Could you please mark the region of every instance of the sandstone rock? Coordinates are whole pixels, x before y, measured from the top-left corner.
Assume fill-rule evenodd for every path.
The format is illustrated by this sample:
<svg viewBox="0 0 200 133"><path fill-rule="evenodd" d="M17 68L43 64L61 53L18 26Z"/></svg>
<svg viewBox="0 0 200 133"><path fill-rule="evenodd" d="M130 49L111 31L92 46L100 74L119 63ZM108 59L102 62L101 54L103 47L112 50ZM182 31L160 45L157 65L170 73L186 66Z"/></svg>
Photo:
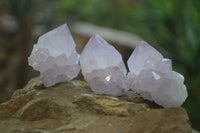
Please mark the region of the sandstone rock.
<svg viewBox="0 0 200 133"><path fill-rule="evenodd" d="M140 97L132 92L128 92L126 95L119 97L115 97L103 95L98 95L91 92L87 83L83 81L74 80L68 83L61 83L55 86L48 88L44 87L39 77L31 80L22 90L18 90L13 94L12 99L5 103L0 104L0 132L7 133L17 132L18 133L59 133L103 133L140 133L144 132L148 133L153 132L164 133L162 132L184 133L188 133L192 132L189 119L185 110L179 107L169 108L162 108L153 103L145 101Z"/></svg>

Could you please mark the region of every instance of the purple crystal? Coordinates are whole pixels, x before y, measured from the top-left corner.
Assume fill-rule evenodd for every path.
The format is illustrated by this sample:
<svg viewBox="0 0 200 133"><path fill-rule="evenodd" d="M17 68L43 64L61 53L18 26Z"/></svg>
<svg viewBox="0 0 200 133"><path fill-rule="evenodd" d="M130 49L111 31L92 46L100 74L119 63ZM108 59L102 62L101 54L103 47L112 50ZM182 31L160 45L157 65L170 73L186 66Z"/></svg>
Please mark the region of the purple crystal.
<svg viewBox="0 0 200 133"><path fill-rule="evenodd" d="M130 72L136 75L138 75L142 69L156 69L154 68L158 65L156 64L161 61L163 57L161 54L152 47L145 42L143 41L141 42L140 42L138 46L135 48L134 52L133 52L128 60L128 64Z"/></svg>
<svg viewBox="0 0 200 133"><path fill-rule="evenodd" d="M183 83L184 79L183 76L176 72L172 71L165 74L162 79L163 80L163 84L154 92L151 93L152 98L153 98L156 103L163 106L164 107L172 107L181 106L183 102L184 102L188 95L187 93L187 89L185 85Z"/></svg>
<svg viewBox="0 0 200 133"><path fill-rule="evenodd" d="M112 46L109 44L102 38L98 35L94 34L90 39L81 54L80 59L80 63L82 71L82 73L87 81L89 82L91 89L95 92L99 94L106 94L116 96L122 95L125 91L127 88L126 81L126 77L127 71L123 62L121 54Z"/></svg>
<svg viewBox="0 0 200 133"><path fill-rule="evenodd" d="M79 56L76 51L75 47L75 43L69 30L67 24L63 24L57 28L39 37L37 44L34 45L31 55L28 59L29 63L29 65L33 67L35 70L40 71L44 85L47 87L55 85L57 83L65 81L69 81L73 79L73 78L77 76L80 70L79 61Z"/></svg>
<svg viewBox="0 0 200 133"><path fill-rule="evenodd" d="M187 97L187 90L183 82L184 82L184 77L178 73L173 71L172 70L172 64L170 59L166 59L156 50L148 44L145 42L140 42L128 60L128 66L130 71L128 74L128 79L129 87L134 91L138 93L144 98L148 100L153 101L160 105L164 107L171 107L180 106L184 102Z"/></svg>

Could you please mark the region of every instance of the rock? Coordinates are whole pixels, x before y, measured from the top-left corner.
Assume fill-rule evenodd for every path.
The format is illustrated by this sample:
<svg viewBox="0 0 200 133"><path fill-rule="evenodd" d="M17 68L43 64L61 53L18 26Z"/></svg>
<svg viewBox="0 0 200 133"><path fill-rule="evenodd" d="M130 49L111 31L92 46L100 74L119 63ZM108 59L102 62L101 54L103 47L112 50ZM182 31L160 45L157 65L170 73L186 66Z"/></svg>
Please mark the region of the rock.
<svg viewBox="0 0 200 133"><path fill-rule="evenodd" d="M14 132L23 133L55 133L75 133L79 132L84 133L129 133L133 132L137 133L146 132L156 132L160 133L164 132L183 133L188 133L192 132L189 119L185 110L181 107L163 108L152 102L147 102L139 96L130 91L126 94L120 97L115 97L103 95L98 95L90 91L89 86L86 82L77 80L66 83L61 83L49 88L44 87L39 77L33 79L22 89L15 92L10 100L4 103L0 104L0 131L4 133L10 133Z"/></svg>

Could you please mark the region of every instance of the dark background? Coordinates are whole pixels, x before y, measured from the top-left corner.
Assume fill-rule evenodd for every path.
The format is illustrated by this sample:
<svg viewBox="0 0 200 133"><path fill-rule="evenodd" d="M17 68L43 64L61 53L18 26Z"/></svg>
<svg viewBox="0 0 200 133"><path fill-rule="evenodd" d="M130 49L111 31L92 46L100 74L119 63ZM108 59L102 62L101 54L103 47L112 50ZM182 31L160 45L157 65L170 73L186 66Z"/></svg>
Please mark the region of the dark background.
<svg viewBox="0 0 200 133"><path fill-rule="evenodd" d="M183 106L187 111L192 123L193 128L200 130L200 0L161 0L157 1L153 0L53 0L49 1L45 0L0 0L0 102L3 102L9 99L14 90L22 88L30 78L34 77L39 74L33 71L27 64L27 58L30 54L33 44L36 43L38 36L66 22L70 27L75 23L82 21L100 26L129 32L142 38L153 46L163 54L167 58L171 58L173 62L173 69L177 71L185 76L185 84L187 85L189 96ZM126 46L122 44L117 44L116 47L123 55L125 62L134 48ZM89 37L77 35L75 32L73 35L77 44L79 53Z"/></svg>

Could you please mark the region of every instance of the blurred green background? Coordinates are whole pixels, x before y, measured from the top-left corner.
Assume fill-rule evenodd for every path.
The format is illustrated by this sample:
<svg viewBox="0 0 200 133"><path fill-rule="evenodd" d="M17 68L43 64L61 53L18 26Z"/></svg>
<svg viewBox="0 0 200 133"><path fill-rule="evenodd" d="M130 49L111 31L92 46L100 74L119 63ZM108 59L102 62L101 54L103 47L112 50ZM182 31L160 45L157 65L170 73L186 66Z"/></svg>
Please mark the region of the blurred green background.
<svg viewBox="0 0 200 133"><path fill-rule="evenodd" d="M1 40L7 40L5 41L0 41L0 46L6 54L15 56L12 51L18 51L18 57L17 62L18 62L16 75L19 80L14 83L17 89L22 87L29 80L26 70L27 58L30 53L30 49L35 41L31 32L36 25L43 25L43 29L48 29L66 22L70 25L78 21L83 21L102 26L125 31L138 35L157 49L167 58L171 58L173 62L173 69L177 71L185 76L185 84L187 85L189 96L183 106L187 111L191 121L193 128L200 130L200 0L161 0L157 1L153 0L55 0L49 1L45 0L41 1L37 0L10 0L2 1L0 0L0 18L4 19L3 16L8 15L14 16L16 23L14 28L15 32L10 31L9 30L10 25L3 33L0 29ZM5 34L5 31L9 31L9 32Z"/></svg>

